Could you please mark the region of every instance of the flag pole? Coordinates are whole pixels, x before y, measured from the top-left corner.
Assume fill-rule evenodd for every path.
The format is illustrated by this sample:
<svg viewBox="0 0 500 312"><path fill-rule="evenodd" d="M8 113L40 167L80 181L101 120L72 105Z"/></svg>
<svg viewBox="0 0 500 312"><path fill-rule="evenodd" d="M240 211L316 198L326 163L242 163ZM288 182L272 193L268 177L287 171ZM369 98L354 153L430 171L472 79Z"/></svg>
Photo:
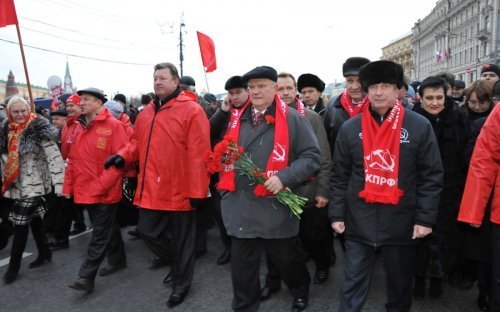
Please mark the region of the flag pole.
<svg viewBox="0 0 500 312"><path fill-rule="evenodd" d="M17 22L15 25L16 27L21 53L23 64L24 69L27 83L29 96L30 100L31 110L33 113L35 110L34 100L33 98L30 80L29 78L26 60L22 41L19 24Z"/></svg>
<svg viewBox="0 0 500 312"><path fill-rule="evenodd" d="M206 83L207 88L207 92L210 93L208 82L208 81L207 77L206 72L204 67L204 72Z"/></svg>

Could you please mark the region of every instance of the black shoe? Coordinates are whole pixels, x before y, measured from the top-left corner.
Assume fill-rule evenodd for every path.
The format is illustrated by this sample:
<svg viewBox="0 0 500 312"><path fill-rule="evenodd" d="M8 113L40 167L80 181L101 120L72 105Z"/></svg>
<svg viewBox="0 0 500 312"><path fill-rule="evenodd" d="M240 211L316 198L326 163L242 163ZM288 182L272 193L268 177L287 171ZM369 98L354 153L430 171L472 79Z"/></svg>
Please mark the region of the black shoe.
<svg viewBox="0 0 500 312"><path fill-rule="evenodd" d="M425 289L426 287L425 278L420 277L416 277L415 280L415 282L413 290L413 295L415 299L424 299L425 297Z"/></svg>
<svg viewBox="0 0 500 312"><path fill-rule="evenodd" d="M166 266L170 264L169 261L156 257L151 260L151 264L149 267L150 270L153 270L158 269L162 267Z"/></svg>
<svg viewBox="0 0 500 312"><path fill-rule="evenodd" d="M69 248L69 241L67 240L53 240L48 243L49 248L52 250L65 249Z"/></svg>
<svg viewBox="0 0 500 312"><path fill-rule="evenodd" d="M50 249L49 250L46 246L46 250L38 254L37 259L29 264L29 268L37 268L41 266L46 263L51 262L51 259L52 255Z"/></svg>
<svg viewBox="0 0 500 312"><path fill-rule="evenodd" d="M321 284L325 283L328 279L329 275L329 271L317 270L315 273L314 279L313 280L314 284Z"/></svg>
<svg viewBox="0 0 500 312"><path fill-rule="evenodd" d="M260 296L262 301L268 300L271 296L272 294L281 290L281 286L274 288L272 288L266 285L261 290Z"/></svg>
<svg viewBox="0 0 500 312"><path fill-rule="evenodd" d="M76 228L72 229L69 233L70 236L76 235L86 231L88 229L84 228Z"/></svg>
<svg viewBox="0 0 500 312"><path fill-rule="evenodd" d="M216 262L218 266L219 265L223 265L229 263L231 259L231 252L229 248L225 248L224 252L218 257Z"/></svg>
<svg viewBox="0 0 500 312"><path fill-rule="evenodd" d="M477 300L477 304L480 310L483 311L489 311L490 309L490 297L487 295L484 296L480 294Z"/></svg>
<svg viewBox="0 0 500 312"><path fill-rule="evenodd" d="M295 298L293 302L293 303L291 311L294 312L298 312L305 311L306 307L307 309L308 302L308 298Z"/></svg>
<svg viewBox="0 0 500 312"><path fill-rule="evenodd" d="M167 302L167 306L170 308L174 307L178 305L183 302L185 297L187 294L187 292L183 293L175 293L171 294L171 295Z"/></svg>
<svg viewBox="0 0 500 312"><path fill-rule="evenodd" d="M441 284L441 279L435 278L431 278L431 280L429 290L429 295L428 293L429 298L434 299L438 299L442 296L443 292L442 283Z"/></svg>
<svg viewBox="0 0 500 312"><path fill-rule="evenodd" d="M172 284L173 278L172 270L170 270L167 275L163 280L163 284L167 286L170 286Z"/></svg>
<svg viewBox="0 0 500 312"><path fill-rule="evenodd" d="M94 289L94 280L86 278L80 277L76 280L76 281L69 285L67 286L76 290L78 290L88 292L92 292Z"/></svg>
<svg viewBox="0 0 500 312"><path fill-rule="evenodd" d="M207 249L202 249L204 250L199 250L195 251L195 258L199 258L206 254L207 253Z"/></svg>
<svg viewBox="0 0 500 312"><path fill-rule="evenodd" d="M3 275L4 284L10 284L14 282L17 279L18 273L17 271L8 271Z"/></svg>
<svg viewBox="0 0 500 312"><path fill-rule="evenodd" d="M110 275L114 273L124 269L127 267L125 262L120 264L114 265L110 265L101 269L99 272L99 275L103 277L106 276Z"/></svg>

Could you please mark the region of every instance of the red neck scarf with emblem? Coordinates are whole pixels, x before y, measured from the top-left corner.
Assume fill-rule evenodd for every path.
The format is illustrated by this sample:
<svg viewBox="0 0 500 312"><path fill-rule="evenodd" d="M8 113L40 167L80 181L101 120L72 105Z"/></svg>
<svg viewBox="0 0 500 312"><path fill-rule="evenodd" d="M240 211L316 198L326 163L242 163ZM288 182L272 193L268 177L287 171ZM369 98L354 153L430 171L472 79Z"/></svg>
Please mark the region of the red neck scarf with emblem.
<svg viewBox="0 0 500 312"><path fill-rule="evenodd" d="M392 109L381 125L377 123L369 110L370 106L369 102L363 109L362 120L363 157L364 161L365 183L364 189L358 195L364 199L366 203L379 203L396 205L404 192L398 188L399 162L400 152L400 137L402 125L404 117L404 109L398 100L396 104Z"/></svg>
<svg viewBox="0 0 500 312"><path fill-rule="evenodd" d="M288 107L276 93L275 97L276 109L274 128L275 127L273 151L271 153L267 163L266 172L268 178L274 175L274 174L288 165L289 153L289 135L287 119ZM241 116L247 107L250 106L248 102L242 108L231 110L231 117L228 130L226 134L229 136L234 138L236 142L238 142L240 130ZM220 175L220 180L217 187L221 190L235 191L235 174L233 168L225 168ZM259 197L272 196L275 195L269 191L259 183L254 190L254 194Z"/></svg>
<svg viewBox="0 0 500 312"><path fill-rule="evenodd" d="M306 114L306 111L305 106L302 101L299 100L301 99L296 98L297 106L297 111L303 116L307 115Z"/></svg>
<svg viewBox="0 0 500 312"><path fill-rule="evenodd" d="M362 112L364 108L369 101L367 97L363 97L365 98L357 105L354 105L351 98L348 94L347 91L344 91L341 96L341 97L340 101L343 108L349 113L350 117L351 118L357 115Z"/></svg>
<svg viewBox="0 0 500 312"><path fill-rule="evenodd" d="M19 175L20 170L19 165L19 144L21 136L23 132L28 126L37 116L36 114L30 113L22 124L17 123L11 120L10 116L9 114L8 137L8 152L7 161L5 167L4 178L2 186L2 194L4 194L14 182Z"/></svg>

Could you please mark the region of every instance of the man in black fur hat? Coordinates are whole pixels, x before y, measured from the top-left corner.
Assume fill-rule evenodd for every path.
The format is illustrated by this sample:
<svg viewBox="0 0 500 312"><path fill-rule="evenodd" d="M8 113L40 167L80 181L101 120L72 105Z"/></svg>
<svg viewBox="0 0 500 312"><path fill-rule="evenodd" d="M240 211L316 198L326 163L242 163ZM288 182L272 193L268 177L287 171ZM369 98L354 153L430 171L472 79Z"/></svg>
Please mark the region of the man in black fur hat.
<svg viewBox="0 0 500 312"><path fill-rule="evenodd" d="M321 96L325 88L325 84L317 75L306 73L308 74L303 74L298 78L297 83L298 90L301 94L301 99L304 104L309 108L313 110L321 116L324 116L326 106L324 104Z"/></svg>
<svg viewBox="0 0 500 312"><path fill-rule="evenodd" d="M341 305L339 311L361 311L368 292L376 255L382 252L387 278L387 292L388 302L384 307L389 311L409 311L411 307L411 291L415 264L416 242L432 232L432 227L436 220L443 172L438 145L430 123L419 115L403 107L397 98L400 89L403 85L403 66L390 61L376 61L363 66L358 73L361 85L369 100L362 113L345 122L339 131L334 153L329 208L329 218L333 228L338 234L345 233L345 263L341 294Z"/></svg>

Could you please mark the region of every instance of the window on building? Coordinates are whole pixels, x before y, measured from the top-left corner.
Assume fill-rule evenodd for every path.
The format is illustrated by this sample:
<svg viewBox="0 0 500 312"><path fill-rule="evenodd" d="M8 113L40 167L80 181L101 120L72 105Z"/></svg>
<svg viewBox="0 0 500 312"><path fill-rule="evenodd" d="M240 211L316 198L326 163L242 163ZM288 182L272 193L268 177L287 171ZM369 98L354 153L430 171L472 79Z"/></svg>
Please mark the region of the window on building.
<svg viewBox="0 0 500 312"><path fill-rule="evenodd" d="M490 29L491 25L490 24L490 18L489 16L485 16L485 28L486 30Z"/></svg>
<svg viewBox="0 0 500 312"><path fill-rule="evenodd" d="M476 45L476 49L475 56L477 60L478 58L478 61L480 56L479 53L479 45Z"/></svg>
<svg viewBox="0 0 500 312"><path fill-rule="evenodd" d="M483 45L483 51L482 55L484 58L487 54L487 51L488 47L487 42L484 42Z"/></svg>
<svg viewBox="0 0 500 312"><path fill-rule="evenodd" d="M470 58L470 62L473 62L474 57L473 54L473 48L471 47L469 51Z"/></svg>
<svg viewBox="0 0 500 312"><path fill-rule="evenodd" d="M465 50L464 53L464 63L467 63L468 59L467 58L467 50Z"/></svg>

